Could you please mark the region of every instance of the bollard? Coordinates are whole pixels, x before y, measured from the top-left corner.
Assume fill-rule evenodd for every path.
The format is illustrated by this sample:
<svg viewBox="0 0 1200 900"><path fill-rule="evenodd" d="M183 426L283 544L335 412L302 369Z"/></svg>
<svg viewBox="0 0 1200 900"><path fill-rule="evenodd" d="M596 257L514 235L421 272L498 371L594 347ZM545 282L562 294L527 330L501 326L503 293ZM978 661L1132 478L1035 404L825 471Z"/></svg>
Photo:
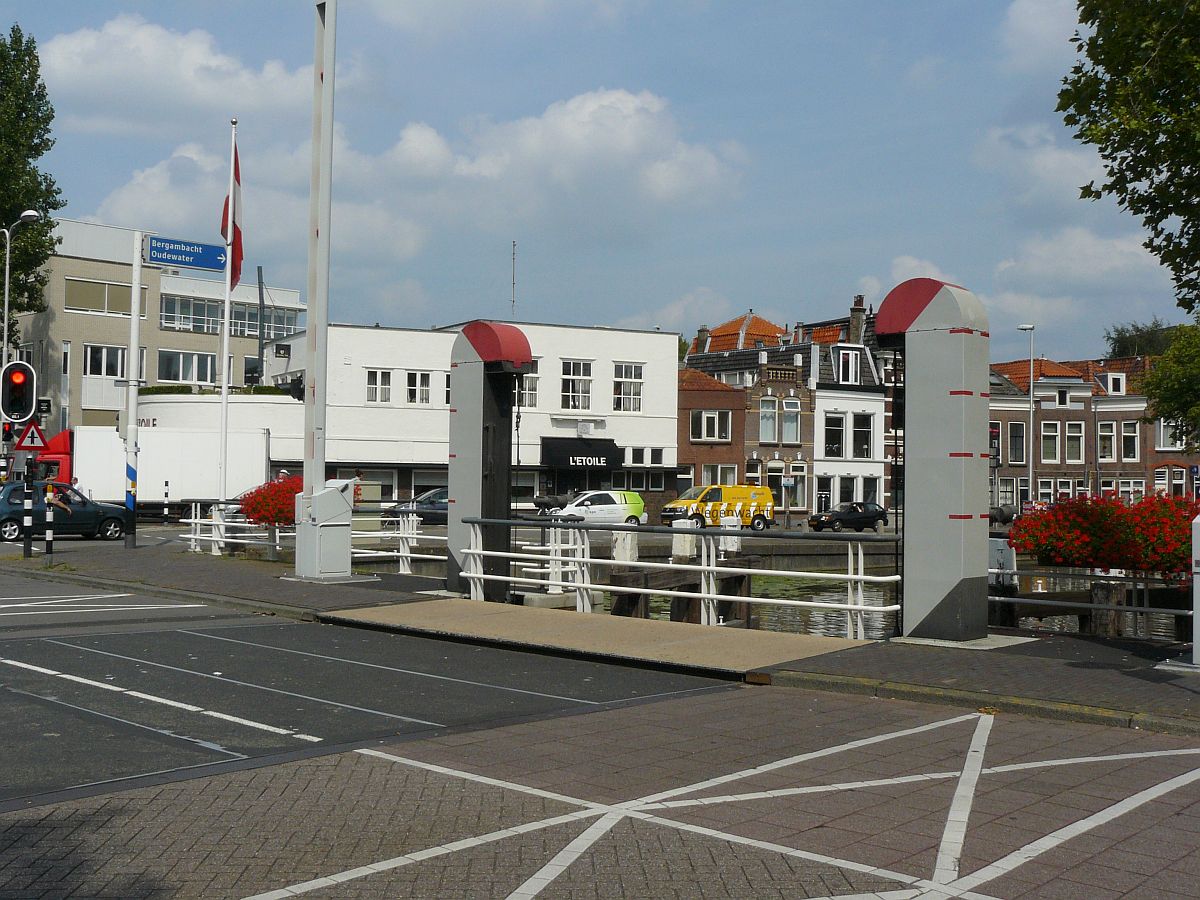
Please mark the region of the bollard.
<svg viewBox="0 0 1200 900"><path fill-rule="evenodd" d="M33 519L33 500L31 476L31 470L27 467L24 474L24 486L23 545L23 558L32 558Z"/></svg>
<svg viewBox="0 0 1200 900"><path fill-rule="evenodd" d="M46 564L49 565L53 554L54 533L53 529L54 513L54 506L49 502L53 490L48 484L46 488L45 539L45 544Z"/></svg>

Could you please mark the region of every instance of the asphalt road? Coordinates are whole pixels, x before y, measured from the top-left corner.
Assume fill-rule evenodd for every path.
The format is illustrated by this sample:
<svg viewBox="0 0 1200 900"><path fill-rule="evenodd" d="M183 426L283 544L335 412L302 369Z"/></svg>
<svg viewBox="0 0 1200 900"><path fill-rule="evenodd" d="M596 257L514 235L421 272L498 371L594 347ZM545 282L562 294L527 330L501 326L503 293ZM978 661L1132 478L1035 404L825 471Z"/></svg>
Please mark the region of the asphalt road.
<svg viewBox="0 0 1200 900"><path fill-rule="evenodd" d="M137 595L74 591L44 582L0 576L0 716L5 723L6 776L0 784L0 810L34 805L62 792L82 795L144 780L191 776L214 766L224 771L268 759L320 754L345 745L399 735L420 736L599 709L646 699L729 688L725 682L369 631L293 622Z"/></svg>

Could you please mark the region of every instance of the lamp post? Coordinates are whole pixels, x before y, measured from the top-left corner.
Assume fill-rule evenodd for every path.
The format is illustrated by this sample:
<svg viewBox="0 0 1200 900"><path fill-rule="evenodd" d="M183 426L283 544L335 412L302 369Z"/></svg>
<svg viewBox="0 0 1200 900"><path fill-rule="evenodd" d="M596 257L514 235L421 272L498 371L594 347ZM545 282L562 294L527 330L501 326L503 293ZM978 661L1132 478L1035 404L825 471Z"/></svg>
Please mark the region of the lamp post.
<svg viewBox="0 0 1200 900"><path fill-rule="evenodd" d="M1034 337L1035 324L1019 324L1018 330L1027 332L1029 336L1029 384L1028 388L1029 406L1029 435L1027 451L1028 473L1028 500L1032 505L1034 494L1033 459L1034 441Z"/></svg>
<svg viewBox="0 0 1200 900"><path fill-rule="evenodd" d="M3 304L3 347L2 356L3 364L7 365L9 358L9 341L8 337L9 313L10 263L10 255L12 235L16 228L23 224L27 224L40 220L40 214L34 210L26 210L20 215L19 219L7 228L0 229L5 235L5 258Z"/></svg>

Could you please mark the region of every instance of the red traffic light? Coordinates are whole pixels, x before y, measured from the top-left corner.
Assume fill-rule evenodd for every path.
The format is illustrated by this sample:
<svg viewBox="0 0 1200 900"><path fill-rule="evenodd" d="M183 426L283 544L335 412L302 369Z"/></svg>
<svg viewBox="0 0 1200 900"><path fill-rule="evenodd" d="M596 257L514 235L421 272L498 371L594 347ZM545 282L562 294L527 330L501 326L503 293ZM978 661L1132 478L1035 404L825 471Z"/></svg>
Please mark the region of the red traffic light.
<svg viewBox="0 0 1200 900"><path fill-rule="evenodd" d="M35 372L29 364L22 361L11 361L0 372L0 414L10 422L24 422L32 417L36 408L36 379Z"/></svg>

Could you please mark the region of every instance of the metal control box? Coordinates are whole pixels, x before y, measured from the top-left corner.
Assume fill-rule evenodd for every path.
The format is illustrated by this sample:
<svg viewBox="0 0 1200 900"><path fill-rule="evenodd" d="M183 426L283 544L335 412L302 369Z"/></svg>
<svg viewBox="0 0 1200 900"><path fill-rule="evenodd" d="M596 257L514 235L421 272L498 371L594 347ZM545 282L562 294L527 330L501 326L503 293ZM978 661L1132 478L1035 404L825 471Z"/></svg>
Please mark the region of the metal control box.
<svg viewBox="0 0 1200 900"><path fill-rule="evenodd" d="M326 481L326 487L315 492L310 499L299 493L296 499L297 543L296 554L298 575L302 577L349 577L351 573L351 541L354 489L355 479L331 479Z"/></svg>

